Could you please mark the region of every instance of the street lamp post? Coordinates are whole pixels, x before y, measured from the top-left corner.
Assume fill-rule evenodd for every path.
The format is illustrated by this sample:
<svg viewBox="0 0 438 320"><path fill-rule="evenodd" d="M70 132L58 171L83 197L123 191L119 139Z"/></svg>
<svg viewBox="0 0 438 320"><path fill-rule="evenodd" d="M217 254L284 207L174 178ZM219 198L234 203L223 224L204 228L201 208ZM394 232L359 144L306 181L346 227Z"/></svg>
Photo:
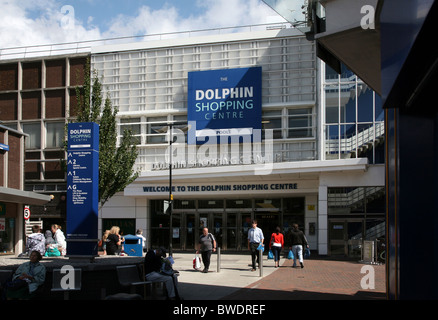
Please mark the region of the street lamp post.
<svg viewBox="0 0 438 320"><path fill-rule="evenodd" d="M173 141L173 127L174 123L168 123L167 127L167 131L169 134L169 195L168 206L167 210L169 214L169 256L172 256L172 242L173 236L172 217L173 205L172 182L172 176L173 158L172 160L173 154L173 147L172 149ZM186 132L190 129L190 125L184 127L178 128L178 132ZM164 133L164 128L157 132Z"/></svg>
<svg viewBox="0 0 438 320"><path fill-rule="evenodd" d="M169 256L172 256L173 252L172 251L172 243L173 235L172 218L173 204L172 183L172 160L173 152L172 148L173 140L173 125L171 122L169 125L169 205L168 209L169 211Z"/></svg>

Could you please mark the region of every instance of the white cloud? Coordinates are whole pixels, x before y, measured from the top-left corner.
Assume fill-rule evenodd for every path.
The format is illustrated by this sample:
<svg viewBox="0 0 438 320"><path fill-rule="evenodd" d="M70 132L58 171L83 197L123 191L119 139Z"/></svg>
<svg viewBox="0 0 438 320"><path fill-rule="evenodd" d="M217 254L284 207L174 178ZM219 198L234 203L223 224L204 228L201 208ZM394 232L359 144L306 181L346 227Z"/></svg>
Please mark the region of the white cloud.
<svg viewBox="0 0 438 320"><path fill-rule="evenodd" d="M102 34L106 38L131 35L161 34L166 33L197 30L258 24L272 22L272 16L277 15L274 11L259 0L203 0L197 2L197 6L202 9L203 13L199 15L193 15L183 18L175 7L165 4L161 9L153 10L146 6L141 7L136 16L119 15L110 22L110 27Z"/></svg>
<svg viewBox="0 0 438 320"><path fill-rule="evenodd" d="M154 10L147 6L143 6L138 9L134 16L120 14L107 21L108 26L97 26L92 13L82 21L77 19L67 20L71 18L65 11L61 13L62 4L56 0L41 0L37 1L25 0L0 0L0 48L70 42L136 35L157 34L180 31L198 30L210 28L227 27L266 23L268 16L276 15L271 9L259 0L207 0L197 1L197 4L203 13L183 18L176 7L165 3L162 8Z"/></svg>
<svg viewBox="0 0 438 320"><path fill-rule="evenodd" d="M100 30L96 28L85 29L78 20L73 20L69 28L65 23L66 15L62 13L60 9L62 6L51 0L39 1L14 1L0 0L0 6L2 9L0 12L0 48L37 45L79 41L93 39L97 39L101 37ZM36 13L39 14L34 17L30 17Z"/></svg>

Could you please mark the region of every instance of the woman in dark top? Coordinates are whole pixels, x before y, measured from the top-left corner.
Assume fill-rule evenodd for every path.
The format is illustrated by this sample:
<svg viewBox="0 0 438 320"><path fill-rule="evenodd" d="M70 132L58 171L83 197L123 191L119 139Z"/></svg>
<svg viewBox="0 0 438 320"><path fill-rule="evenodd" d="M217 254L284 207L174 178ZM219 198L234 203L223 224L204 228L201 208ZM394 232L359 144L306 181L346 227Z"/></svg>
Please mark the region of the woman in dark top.
<svg viewBox="0 0 438 320"><path fill-rule="evenodd" d="M120 228L116 226L114 226L110 229L110 233L108 236L106 240L106 249L107 255L115 255L119 253L121 244L123 240L119 234Z"/></svg>

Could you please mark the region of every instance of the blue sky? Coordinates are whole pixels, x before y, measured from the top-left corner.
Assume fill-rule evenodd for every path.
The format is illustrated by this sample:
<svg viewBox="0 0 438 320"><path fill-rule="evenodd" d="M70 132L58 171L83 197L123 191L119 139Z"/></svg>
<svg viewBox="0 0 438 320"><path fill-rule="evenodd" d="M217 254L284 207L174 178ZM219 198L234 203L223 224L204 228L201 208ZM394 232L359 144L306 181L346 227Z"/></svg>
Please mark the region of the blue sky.
<svg viewBox="0 0 438 320"><path fill-rule="evenodd" d="M155 34L180 31L259 24L277 21L281 19L273 10L260 0L126 0L122 1L104 0L0 0L0 48L5 48L43 44L58 43L125 36Z"/></svg>

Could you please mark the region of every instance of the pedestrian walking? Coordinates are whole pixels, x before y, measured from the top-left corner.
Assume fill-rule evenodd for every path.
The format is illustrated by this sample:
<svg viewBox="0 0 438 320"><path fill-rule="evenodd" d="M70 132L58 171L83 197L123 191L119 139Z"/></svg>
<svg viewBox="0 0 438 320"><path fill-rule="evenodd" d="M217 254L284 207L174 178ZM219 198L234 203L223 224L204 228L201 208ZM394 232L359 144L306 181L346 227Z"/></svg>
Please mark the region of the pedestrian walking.
<svg viewBox="0 0 438 320"><path fill-rule="evenodd" d="M204 227L203 232L199 239L198 246L198 250L196 251L197 255L200 250L201 252L202 259L204 266L204 270L201 272L205 273L208 273L208 271L210 264L211 253L216 251L216 242L215 238L212 234L208 232L208 228Z"/></svg>
<svg viewBox="0 0 438 320"><path fill-rule="evenodd" d="M279 267L280 257L280 253L284 245L284 237L281 231L280 227L277 226L275 232L271 234L270 245L270 249L272 252L274 256L275 265L275 269Z"/></svg>
<svg viewBox="0 0 438 320"><path fill-rule="evenodd" d="M251 252L252 266L251 272L256 270L256 258L257 260L257 264L259 264L260 265L258 249L259 245L263 246L264 238L263 233L261 229L257 227L257 220L252 220L252 227L248 232L248 248Z"/></svg>
<svg viewBox="0 0 438 320"><path fill-rule="evenodd" d="M294 223L292 226L292 229L289 235L289 239L288 241L290 245L290 248L294 254L294 262L292 267L296 267L296 263L297 257L302 268L304 268L303 261L303 247L309 248L305 235L298 227L298 224Z"/></svg>

